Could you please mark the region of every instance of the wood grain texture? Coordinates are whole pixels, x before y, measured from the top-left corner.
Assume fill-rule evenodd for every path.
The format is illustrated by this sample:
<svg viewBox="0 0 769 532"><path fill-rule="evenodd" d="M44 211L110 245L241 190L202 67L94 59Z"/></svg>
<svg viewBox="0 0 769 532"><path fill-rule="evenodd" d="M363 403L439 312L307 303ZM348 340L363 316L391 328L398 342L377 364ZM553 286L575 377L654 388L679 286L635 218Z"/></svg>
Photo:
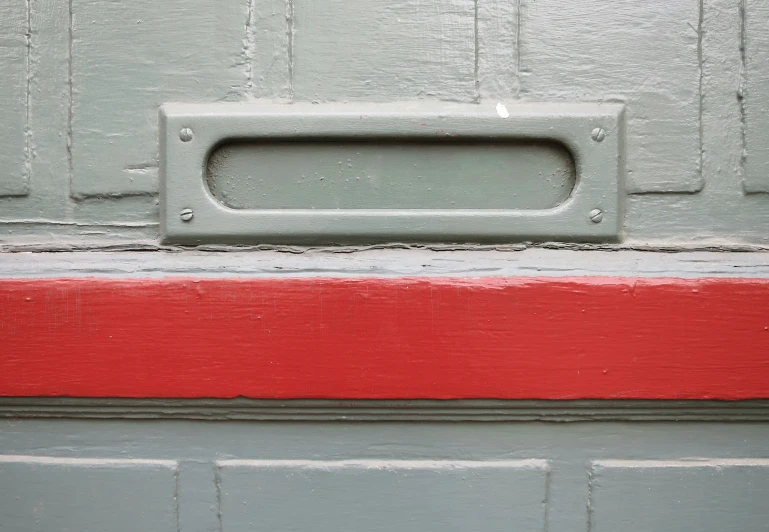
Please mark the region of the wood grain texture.
<svg viewBox="0 0 769 532"><path fill-rule="evenodd" d="M294 0L293 83L295 98L303 100L338 101L352 100L375 101L411 100L425 98L466 102L475 101L475 12L473 3L465 0L373 0L366 2L340 2L332 0Z"/></svg>
<svg viewBox="0 0 769 532"><path fill-rule="evenodd" d="M519 30L519 14L520 0L477 0L477 29L478 91L480 99L508 99L519 96L520 87L519 78L519 67L520 51L518 46Z"/></svg>
<svg viewBox="0 0 769 532"><path fill-rule="evenodd" d="M595 100L618 99L625 101L628 107L628 191L633 192L695 192L703 186L700 170L700 69L698 56L700 8L698 0L683 0L674 2L622 0L610 3L599 0L568 2L560 0L521 0L525 8L521 15L520 40L520 80L522 97L540 100Z"/></svg>
<svg viewBox="0 0 769 532"><path fill-rule="evenodd" d="M72 184L71 192L75 197L149 193L157 191L157 109L162 103L170 101L212 101L243 98L247 84L246 65L251 60L246 52L245 36L248 8L246 0L213 3L201 0L140 1L127 3L115 0L72 0L72 103Z"/></svg>
<svg viewBox="0 0 769 532"><path fill-rule="evenodd" d="M6 279L0 282L0 396L338 398L448 398L551 399L604 398L670 399L744 399L769 397L769 282L765 279L519 278L453 278L151 279Z"/></svg>
<svg viewBox="0 0 769 532"><path fill-rule="evenodd" d="M28 79L28 43L29 19L28 4L21 1L0 4L0 196L22 196L28 193L28 170L29 154L27 144Z"/></svg>
<svg viewBox="0 0 769 532"><path fill-rule="evenodd" d="M769 134L766 127L769 110L769 0L744 0L744 30L745 78L746 90L744 106L745 115L746 169L744 184L747 193L761 192L769 192Z"/></svg>

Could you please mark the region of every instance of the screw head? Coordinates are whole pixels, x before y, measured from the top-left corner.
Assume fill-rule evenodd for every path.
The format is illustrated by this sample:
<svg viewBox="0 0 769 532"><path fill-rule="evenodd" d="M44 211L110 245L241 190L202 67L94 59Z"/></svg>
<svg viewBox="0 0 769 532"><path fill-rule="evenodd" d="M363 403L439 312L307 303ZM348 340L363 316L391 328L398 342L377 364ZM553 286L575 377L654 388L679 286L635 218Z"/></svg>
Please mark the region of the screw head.
<svg viewBox="0 0 769 532"><path fill-rule="evenodd" d="M595 209L591 210L589 214L590 220L594 223L599 223L602 221L603 217L603 213L601 209Z"/></svg>
<svg viewBox="0 0 769 532"><path fill-rule="evenodd" d="M191 128L189 128L185 127L180 130L179 137L183 142L187 142L191 141L193 137L193 133Z"/></svg>
<svg viewBox="0 0 769 532"><path fill-rule="evenodd" d="M603 141L605 139L606 133L604 129L599 127L597 127L591 131L591 137L594 141L599 142Z"/></svg>
<svg viewBox="0 0 769 532"><path fill-rule="evenodd" d="M180 217L182 221L187 222L188 222L193 219L194 215L193 209L189 208L185 208L180 211Z"/></svg>

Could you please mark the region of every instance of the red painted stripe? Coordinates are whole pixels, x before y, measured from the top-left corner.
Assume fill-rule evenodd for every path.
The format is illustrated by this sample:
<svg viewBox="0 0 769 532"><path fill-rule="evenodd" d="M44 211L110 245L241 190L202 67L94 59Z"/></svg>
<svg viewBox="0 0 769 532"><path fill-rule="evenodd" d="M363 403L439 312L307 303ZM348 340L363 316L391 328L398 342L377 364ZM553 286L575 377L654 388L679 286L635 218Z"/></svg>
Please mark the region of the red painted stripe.
<svg viewBox="0 0 769 532"><path fill-rule="evenodd" d="M12 279L0 280L0 396L339 398L657 398L740 399L769 397L769 279L486 278L482 279L411 278L309 279Z"/></svg>

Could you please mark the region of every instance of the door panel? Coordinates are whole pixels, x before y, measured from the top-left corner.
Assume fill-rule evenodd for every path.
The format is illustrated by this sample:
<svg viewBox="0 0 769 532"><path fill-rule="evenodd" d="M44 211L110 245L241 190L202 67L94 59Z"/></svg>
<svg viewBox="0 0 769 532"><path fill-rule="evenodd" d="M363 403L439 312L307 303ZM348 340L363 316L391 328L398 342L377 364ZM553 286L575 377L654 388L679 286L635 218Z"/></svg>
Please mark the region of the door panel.
<svg viewBox="0 0 769 532"><path fill-rule="evenodd" d="M372 532L484 530L490 532L505 532L511 530L544 530L547 464L541 460L499 461L362 460L356 461L276 460L219 462L222 524L224 532L246 530L256 521L263 530L278 531L313 530L320 523L332 530L354 532L363 530Z"/></svg>
<svg viewBox="0 0 769 532"><path fill-rule="evenodd" d="M654 415L668 419L692 417L693 412L663 413L650 407L594 411L606 421L581 422L592 415L590 409L558 408L558 422L539 422L534 411L521 411L515 422L504 419L515 414L501 403L474 421L470 412L446 413L443 407L422 406L422 422L387 420L409 411L380 405L374 409L380 421L332 421L344 411L332 406L282 406L279 413L261 406L243 412L223 401L198 411L217 422L163 418L172 414L191 416L189 405L138 409L131 415L155 419L76 419L78 408L72 408L69 419L5 419L0 432L0 517L0 531L156 532L241 532L253 530L271 532L452 530L566 532L592 532L677 530L697 532L766 531L769 518L766 502L769 491L769 412L735 405L714 414L705 408L700 415L721 416L706 422L640 421ZM288 421L288 416L310 416L304 421ZM738 421L748 415L762 419L756 422ZM242 421L225 420L238 415L254 418ZM259 416L270 414L273 421L258 421Z"/></svg>
<svg viewBox="0 0 769 532"><path fill-rule="evenodd" d="M18 532L85 532L176 531L176 462L165 460L103 459L36 456L1 455L0 462L0 530Z"/></svg>

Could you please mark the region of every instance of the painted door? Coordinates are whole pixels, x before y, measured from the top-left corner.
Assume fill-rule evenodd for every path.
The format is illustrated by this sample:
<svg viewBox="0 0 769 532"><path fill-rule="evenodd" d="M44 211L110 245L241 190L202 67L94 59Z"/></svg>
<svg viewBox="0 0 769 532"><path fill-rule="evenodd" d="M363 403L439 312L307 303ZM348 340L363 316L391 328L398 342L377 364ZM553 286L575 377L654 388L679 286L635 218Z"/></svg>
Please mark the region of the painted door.
<svg viewBox="0 0 769 532"><path fill-rule="evenodd" d="M763 118L769 92L767 0L594 1L538 0L216 0L35 0L4 2L0 10L0 531L351 531L455 530L589 532L684 530L711 532L768 530L769 462L769 140Z"/></svg>

